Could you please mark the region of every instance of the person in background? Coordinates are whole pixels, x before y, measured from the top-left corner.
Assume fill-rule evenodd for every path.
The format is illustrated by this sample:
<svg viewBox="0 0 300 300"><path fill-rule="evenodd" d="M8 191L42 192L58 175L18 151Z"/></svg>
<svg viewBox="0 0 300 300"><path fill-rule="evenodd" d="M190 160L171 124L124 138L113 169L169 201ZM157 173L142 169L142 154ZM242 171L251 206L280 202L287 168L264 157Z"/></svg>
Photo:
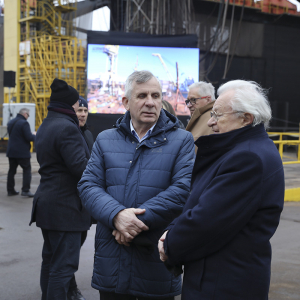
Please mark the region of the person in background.
<svg viewBox="0 0 300 300"><path fill-rule="evenodd" d="M199 299L207 300L214 299L231 300L235 299L264 300L268 299L271 270L271 249L270 240L278 226L284 202L284 175L282 162L276 147L266 132L271 116L271 109L264 90L256 83L242 80L234 80L226 83L218 89L218 98L214 104L208 124L213 134L200 137L196 142L198 149L192 179L191 192L182 214L169 225L159 242L159 251L162 260L169 265L174 266L184 265L184 274L182 300Z"/></svg>
<svg viewBox="0 0 300 300"><path fill-rule="evenodd" d="M90 159L78 186L79 193L83 204L97 222L97 227L95 243L94 269L91 286L100 291L100 300L142 300L149 299L174 300L174 296L181 294L181 277L176 278L165 269L164 264L160 261L157 246L157 241L165 227L176 217L180 214L190 191L190 181L194 160L194 144L192 135L184 130L179 129L178 120L171 114L162 109L162 89L160 83L150 71L135 71L127 78L125 88L125 96L121 99L127 112L117 122L115 128L101 132L96 139Z"/></svg>
<svg viewBox="0 0 300 300"><path fill-rule="evenodd" d="M77 110L76 109L76 114L79 121L79 125L90 152L92 151L92 149L94 141L92 134L87 128L87 123L86 125L88 114L88 104L86 100L81 96L79 96L79 106ZM75 274L74 274L70 282L69 291L68 289L67 299L70 300L84 300L83 296L81 294L80 290L78 290L77 283L76 284ZM82 247L86 239L87 235L87 231L83 231L82 233L81 240L81 247Z"/></svg>
<svg viewBox="0 0 300 300"><path fill-rule="evenodd" d="M208 127L207 122L210 118L210 113L214 103L215 99L215 89L211 83L201 81L192 84L189 87L188 97L185 102L191 113L191 118L187 125L186 130L192 133L195 142L200 136L208 135L212 133L211 129ZM197 152L197 147L195 147L195 151Z"/></svg>
<svg viewBox="0 0 300 300"><path fill-rule="evenodd" d="M177 118L180 126L180 128L185 130L185 127L183 123L178 119L176 114L175 111L172 106L168 101L164 100L162 100L162 108L169 112L170 113Z"/></svg>
<svg viewBox="0 0 300 300"><path fill-rule="evenodd" d="M30 192L31 174L31 165L30 160L31 156L30 151L31 146L30 142L35 140L35 132L31 132L29 124L27 120L30 116L30 111L26 108L22 108L14 119L10 120L7 125L7 129L9 134L9 138L6 155L9 160L9 169L7 177L7 188L8 196L12 196L20 194L15 189L15 182L14 177L18 168L19 164L23 170L23 182L21 196L33 197L35 195Z"/></svg>
<svg viewBox="0 0 300 300"><path fill-rule="evenodd" d="M69 291L70 282L78 268L80 252L83 237L91 225L91 217L81 203L77 189L77 184L81 177L90 156L89 149L80 129L76 112L79 106L79 93L63 80L55 79L51 85L51 94L47 117L43 121L37 132L36 143L37 160L40 165L39 173L41 176L40 183L34 198L30 226L34 221L41 229L44 241L42 253L42 263L40 279L42 294L42 300L64 300L68 299L85 300L80 291L77 287Z"/></svg>
<svg viewBox="0 0 300 300"><path fill-rule="evenodd" d="M79 121L80 128L82 132L87 144L90 151L91 153L94 142L94 139L92 134L88 129L87 125L88 111L88 104L86 100L81 96L79 96L79 107L76 113L77 116Z"/></svg>

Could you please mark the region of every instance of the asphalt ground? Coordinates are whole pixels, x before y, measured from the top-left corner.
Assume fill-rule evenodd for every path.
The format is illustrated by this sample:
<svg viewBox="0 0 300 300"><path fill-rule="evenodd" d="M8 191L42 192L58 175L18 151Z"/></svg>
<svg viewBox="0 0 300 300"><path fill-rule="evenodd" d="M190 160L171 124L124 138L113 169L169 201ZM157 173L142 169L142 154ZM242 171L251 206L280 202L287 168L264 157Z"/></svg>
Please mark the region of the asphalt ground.
<svg viewBox="0 0 300 300"><path fill-rule="evenodd" d="M8 161L4 153L0 153L0 300L36 300L41 298L39 283L39 275L40 271L42 246L43 240L41 230L34 225L29 226L32 203L32 198L19 196L8 197L6 190L6 179L8 168ZM273 250L271 283L269 300L281 300L300 299L300 202L286 202L278 229L271 241ZM80 263L76 278L78 286L87 300L99 299L99 292L91 287L91 281L93 265L95 225L93 225L81 250ZM285 166L286 188L292 188L300 187L300 165L294 164ZM35 192L39 183L38 164L34 153L32 159L32 178L31 191ZM16 190L21 190L22 178L22 172L20 167L15 177L16 181ZM176 300L180 299L179 295Z"/></svg>

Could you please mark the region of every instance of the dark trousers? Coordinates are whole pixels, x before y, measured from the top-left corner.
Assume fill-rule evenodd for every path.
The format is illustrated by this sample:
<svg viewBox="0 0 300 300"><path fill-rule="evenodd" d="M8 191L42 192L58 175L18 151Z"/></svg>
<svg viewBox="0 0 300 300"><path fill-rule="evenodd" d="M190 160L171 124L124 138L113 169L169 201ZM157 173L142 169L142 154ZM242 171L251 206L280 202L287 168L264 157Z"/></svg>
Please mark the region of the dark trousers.
<svg viewBox="0 0 300 300"><path fill-rule="evenodd" d="M174 297L160 298L154 298L142 297L138 297L130 295L125 294L121 294L106 292L100 292L100 300L137 300L151 300L155 299L160 300L174 300Z"/></svg>
<svg viewBox="0 0 300 300"><path fill-rule="evenodd" d="M70 282L69 291L74 290L77 288L77 284L75 279L75 275L72 276L74 277L72 277ZM87 231L83 231L81 234L81 248L84 243L86 239L87 235Z"/></svg>
<svg viewBox="0 0 300 300"><path fill-rule="evenodd" d="M79 262L79 257L81 242L81 238L82 232L75 232L55 231L42 229L42 231L44 242L42 253L42 265L41 269L40 282L42 293L42 300L66 300L67 294L71 279L78 268Z"/></svg>
<svg viewBox="0 0 300 300"><path fill-rule="evenodd" d="M30 158L10 158L9 156L9 169L7 179L7 191L9 192L13 192L14 190L15 183L14 176L15 176L18 165L20 165L23 170L23 182L22 191L27 193L30 189L31 177L31 169Z"/></svg>

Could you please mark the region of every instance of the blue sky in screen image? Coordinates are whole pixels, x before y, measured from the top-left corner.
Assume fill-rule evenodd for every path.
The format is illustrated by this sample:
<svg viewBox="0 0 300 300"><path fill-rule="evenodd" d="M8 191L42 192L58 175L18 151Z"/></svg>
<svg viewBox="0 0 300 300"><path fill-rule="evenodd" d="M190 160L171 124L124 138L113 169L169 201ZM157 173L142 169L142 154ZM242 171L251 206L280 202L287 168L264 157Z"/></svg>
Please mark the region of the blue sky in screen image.
<svg viewBox="0 0 300 300"><path fill-rule="evenodd" d="M159 59L151 54L155 53L159 53L166 65L174 81L176 81L176 62L178 62L179 70L179 82L183 82L185 78L192 77L195 82L198 81L199 71L198 72L199 60L199 48L180 48L129 46L120 46L119 48L117 60L117 80L124 82L128 76L133 72L138 58L138 65L137 70L148 70L150 71L161 80L170 80L166 71ZM108 70L107 54L103 53L103 49L104 45L100 45L88 44L88 79L94 79L105 76Z"/></svg>

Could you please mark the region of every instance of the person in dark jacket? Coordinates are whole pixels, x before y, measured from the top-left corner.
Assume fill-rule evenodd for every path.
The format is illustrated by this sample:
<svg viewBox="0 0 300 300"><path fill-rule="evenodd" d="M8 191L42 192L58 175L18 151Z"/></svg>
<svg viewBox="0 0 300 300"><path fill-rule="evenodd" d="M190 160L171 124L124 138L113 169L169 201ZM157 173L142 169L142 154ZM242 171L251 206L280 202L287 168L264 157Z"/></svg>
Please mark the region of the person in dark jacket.
<svg viewBox="0 0 300 300"><path fill-rule="evenodd" d="M7 129L9 134L9 138L7 150L6 155L9 160L9 169L7 179L7 188L8 196L12 196L20 194L15 189L15 182L14 177L16 173L19 164L23 170L23 183L21 195L24 196L32 197L35 195L30 192L31 174L31 170L30 157L31 159L30 149L31 147L30 142L35 140L35 132L31 132L29 124L27 120L29 117L29 109L25 108L22 108L14 119L10 120L7 125Z"/></svg>
<svg viewBox="0 0 300 300"><path fill-rule="evenodd" d="M88 147L79 127L79 122L75 112L79 105L78 100L80 94L63 80L55 79L51 85L52 91L48 108L48 114L39 128L36 137L36 145L37 159L40 165L39 172L41 176L40 183L34 198L30 226L34 221L41 228L44 240L42 255L42 264L40 281L42 293L42 299L66 300L70 282L78 268L82 236L91 226L91 217L81 203L77 190L77 184L85 168L90 155ZM69 299L84 299L79 290L77 295Z"/></svg>
<svg viewBox="0 0 300 300"><path fill-rule="evenodd" d="M191 173L194 161L194 146L192 134L179 128L178 120L172 115L162 109L162 89L157 79L149 71L136 71L127 78L125 89L125 96L122 100L127 111L125 115L118 120L115 128L101 132L96 139L89 162L78 185L79 193L84 206L98 222L95 243L94 271L92 281L92 286L100 291L100 300L115 299L172 299L181 292L181 277L177 278L167 271L160 260L156 244L164 228L176 217L181 213L184 204L189 194Z"/></svg>
<svg viewBox="0 0 300 300"><path fill-rule="evenodd" d="M91 153L94 142L94 139L92 134L90 130L89 132L87 125L88 109L88 104L86 100L81 96L79 96L79 107L76 113L77 116L79 121L80 128L82 132Z"/></svg>
<svg viewBox="0 0 300 300"><path fill-rule="evenodd" d="M88 104L86 100L81 96L79 96L79 106L77 110L76 109L76 114L79 121L80 130L81 130L84 138L88 146L90 153L91 153L94 141L92 133L87 129L87 123L86 125L88 114ZM67 296L68 296L68 300L80 300L84 299L80 291L77 286L76 280L74 275L71 280ZM87 235L87 231L83 231L82 233L81 242L81 247L82 247L86 239Z"/></svg>
<svg viewBox="0 0 300 300"><path fill-rule="evenodd" d="M284 201L284 173L281 159L273 142L269 139L265 129L271 118L271 110L264 91L257 83L240 80L235 80L222 85L218 91L219 96L214 105L208 124L214 134L201 137L196 141L198 150L192 177L191 193L182 213L168 228L159 241L159 248L161 259L171 266L184 265L184 274L182 300L191 300L195 299L208 300L218 299L227 300L267 300L270 281L271 249L270 240L277 228Z"/></svg>

